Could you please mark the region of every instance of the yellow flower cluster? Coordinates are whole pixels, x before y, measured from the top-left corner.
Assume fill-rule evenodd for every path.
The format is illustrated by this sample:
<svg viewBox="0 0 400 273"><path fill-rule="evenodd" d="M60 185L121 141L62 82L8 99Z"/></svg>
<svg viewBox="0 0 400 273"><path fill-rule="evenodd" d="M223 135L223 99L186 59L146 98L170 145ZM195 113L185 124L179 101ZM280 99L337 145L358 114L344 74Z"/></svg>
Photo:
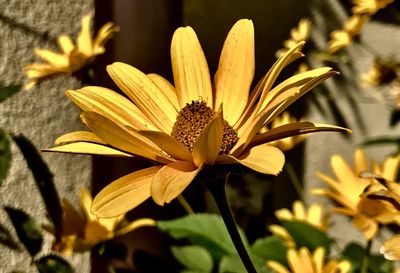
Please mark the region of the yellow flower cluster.
<svg viewBox="0 0 400 273"><path fill-rule="evenodd" d="M27 82L24 87L25 90L30 89L36 85L41 80L47 77L58 74L71 74L81 69L92 61L94 57L105 52L104 44L112 37L114 32L118 31L118 27L114 26L114 24L110 22L101 27L94 39L92 38L91 29L91 15L89 14L83 17L81 30L77 38L76 44L75 45L69 35L62 35L58 37L57 42L62 52L58 53L45 49L36 49L34 54L45 62L25 65L23 69L23 73L27 79Z"/></svg>

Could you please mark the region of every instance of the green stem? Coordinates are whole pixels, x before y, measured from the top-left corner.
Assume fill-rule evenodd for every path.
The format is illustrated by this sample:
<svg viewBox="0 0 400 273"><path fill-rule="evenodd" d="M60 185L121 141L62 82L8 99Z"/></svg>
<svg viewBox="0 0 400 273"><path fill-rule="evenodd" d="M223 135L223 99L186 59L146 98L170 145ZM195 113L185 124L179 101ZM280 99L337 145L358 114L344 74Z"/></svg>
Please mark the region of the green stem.
<svg viewBox="0 0 400 273"><path fill-rule="evenodd" d="M288 174L291 181L296 191L299 196L300 200L303 200L304 196L303 192L303 188L299 179L291 163L289 162L288 161L285 165L285 169Z"/></svg>
<svg viewBox="0 0 400 273"><path fill-rule="evenodd" d="M228 179L229 173L225 171L224 175L213 181L209 181L204 184L209 191L213 197L215 201L228 231L235 247L248 273L257 273L243 242L238 229L230 207L226 192L226 184Z"/></svg>
<svg viewBox="0 0 400 273"><path fill-rule="evenodd" d="M180 195L178 195L177 199L178 201L184 209L188 214L193 214L195 213L191 206L190 205L181 193Z"/></svg>
<svg viewBox="0 0 400 273"><path fill-rule="evenodd" d="M371 249L372 243L372 239L371 239L367 241L367 244L365 254L362 265L360 273L366 273L368 272L368 268L370 256Z"/></svg>

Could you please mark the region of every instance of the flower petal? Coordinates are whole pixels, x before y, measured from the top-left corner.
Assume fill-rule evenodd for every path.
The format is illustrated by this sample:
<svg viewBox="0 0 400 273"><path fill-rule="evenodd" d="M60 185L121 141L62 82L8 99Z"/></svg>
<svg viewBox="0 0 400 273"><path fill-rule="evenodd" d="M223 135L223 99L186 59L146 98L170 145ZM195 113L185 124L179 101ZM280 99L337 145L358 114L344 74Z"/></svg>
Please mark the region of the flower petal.
<svg viewBox="0 0 400 273"><path fill-rule="evenodd" d="M59 152L64 153L81 154L96 155L100 155L120 157L131 157L132 155L125 153L107 146L88 142L75 142L55 147L48 149L44 149L40 151L47 152Z"/></svg>
<svg viewBox="0 0 400 273"><path fill-rule="evenodd" d="M132 130L128 130L114 123L108 119L94 112L83 112L81 115L82 120L88 127L92 131L101 139L117 149L136 155L144 157L162 163L167 163L172 162L160 150L156 148L152 142Z"/></svg>
<svg viewBox="0 0 400 273"><path fill-rule="evenodd" d="M157 128L143 113L138 107L126 98L118 93L106 88L94 86L89 86L78 90L70 90L66 91L66 95L77 105L84 111L89 111L98 113L120 125L126 125L138 130L157 130Z"/></svg>
<svg viewBox="0 0 400 273"><path fill-rule="evenodd" d="M98 55L104 53L105 51L104 45L107 41L108 40L112 38L115 31L116 33L120 29L111 22L108 22L99 29L93 43L93 55Z"/></svg>
<svg viewBox="0 0 400 273"><path fill-rule="evenodd" d="M201 168L197 168L192 162L182 161L177 161L164 166L156 173L151 184L151 195L153 199L157 204L162 206L166 203L170 202L180 194L181 194L188 185L192 182L196 175L200 172Z"/></svg>
<svg viewBox="0 0 400 273"><path fill-rule="evenodd" d="M134 208L142 203L150 197L150 187L153 177L161 168L161 166L156 166L133 172L114 181L99 192L95 197L92 204L91 212L98 217L103 218L109 218L118 216L123 214Z"/></svg>
<svg viewBox="0 0 400 273"><path fill-rule="evenodd" d="M93 46L92 45L91 24L92 17L89 13L82 18L81 29L80 33L78 35L77 40L77 44L79 51L88 57L92 55Z"/></svg>
<svg viewBox="0 0 400 273"><path fill-rule="evenodd" d="M174 87L168 80L157 74L153 73L146 75L160 88L158 89L162 90L170 102L179 113L180 109L178 98Z"/></svg>
<svg viewBox="0 0 400 273"><path fill-rule="evenodd" d="M88 222L89 221L93 221L97 220L95 216L90 211L90 210L92 203L92 197L88 189L84 187L80 189L80 200L81 208Z"/></svg>
<svg viewBox="0 0 400 273"><path fill-rule="evenodd" d="M205 100L209 107L213 108L213 96L210 75L208 65L202 49L194 30L190 27L180 27L174 33L171 44L171 59L175 85L180 105L180 109L192 101Z"/></svg>
<svg viewBox="0 0 400 273"><path fill-rule="evenodd" d="M249 91L254 75L255 66L254 45L254 28L251 20L243 19L235 23L228 35L225 41L220 57L219 66L214 79L215 83L215 87L216 97L214 102L216 107L223 103L224 105L224 115L225 119L230 125L234 125L240 117L247 103L249 95Z"/></svg>
<svg viewBox="0 0 400 273"><path fill-rule="evenodd" d="M384 242L380 249L380 251L384 256L386 259L391 260L400 260L400 234L398 234L389 239Z"/></svg>
<svg viewBox="0 0 400 273"><path fill-rule="evenodd" d="M164 151L176 159L186 161L192 161L192 155L188 149L180 142L169 135L162 132L154 131L139 131L138 133L143 136L150 140L156 144Z"/></svg>
<svg viewBox="0 0 400 273"><path fill-rule="evenodd" d="M35 55L44 60L56 68L63 68L66 72L69 66L69 60L68 56L50 51L45 49L35 49Z"/></svg>
<svg viewBox="0 0 400 273"><path fill-rule="evenodd" d="M149 77L137 69L127 64L117 62L107 66L107 70L111 78L126 95L131 98L148 119L161 130L169 134L171 131L177 115L177 111L168 99L168 98Z"/></svg>
<svg viewBox="0 0 400 273"><path fill-rule="evenodd" d="M325 131L342 132L351 133L351 130L341 127L330 125L324 124L320 124L309 122L296 122L292 123L286 124L276 127L264 133L256 135L251 141L249 145L258 145L264 143L270 142L292 136L312 133Z"/></svg>
<svg viewBox="0 0 400 273"><path fill-rule="evenodd" d="M74 142L88 142L100 144L106 144L106 143L91 132L85 131L77 131L69 133L63 135L59 137L55 140L55 144L57 145Z"/></svg>
<svg viewBox="0 0 400 273"><path fill-rule="evenodd" d="M251 148L242 154L237 158L229 155L228 157L232 159L234 162L239 163L258 172L266 174L278 175L281 171L285 162L285 157L281 150L275 147L266 144L262 144Z"/></svg>
<svg viewBox="0 0 400 273"><path fill-rule="evenodd" d="M219 111L215 114L214 118L210 121L200 134L197 139L194 145L192 154L193 156L193 162L199 167L204 164L213 165L220 151L222 142L224 126L223 121L222 106Z"/></svg>
<svg viewBox="0 0 400 273"><path fill-rule="evenodd" d="M62 50L65 55L69 55L73 50L75 47L70 36L66 35L62 35L58 37L57 41L59 46Z"/></svg>

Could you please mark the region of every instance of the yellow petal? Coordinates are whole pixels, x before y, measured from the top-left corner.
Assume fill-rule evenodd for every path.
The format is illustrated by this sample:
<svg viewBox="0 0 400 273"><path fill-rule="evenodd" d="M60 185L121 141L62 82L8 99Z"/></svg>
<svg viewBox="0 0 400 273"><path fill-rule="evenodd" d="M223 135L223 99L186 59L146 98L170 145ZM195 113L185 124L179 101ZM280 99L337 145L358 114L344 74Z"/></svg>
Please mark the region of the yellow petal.
<svg viewBox="0 0 400 273"><path fill-rule="evenodd" d="M126 226L114 232L115 236L119 236L130 232L141 227L152 226L156 226L157 222L152 219L148 218L143 218L133 221Z"/></svg>
<svg viewBox="0 0 400 273"><path fill-rule="evenodd" d="M74 142L76 143L71 143L55 147L48 149L44 149L40 151L47 152L57 152L66 153L79 154L100 155L120 157L131 157L132 155L125 153L107 146L88 142Z"/></svg>
<svg viewBox="0 0 400 273"><path fill-rule="evenodd" d="M157 74L153 73L147 75L159 88L166 96L170 102L179 113L180 109L180 108L176 91L173 85L167 80L161 76Z"/></svg>
<svg viewBox="0 0 400 273"><path fill-rule="evenodd" d="M213 108L213 96L210 75L207 62L200 44L195 33L191 27L181 27L176 30L173 36L171 44L171 59L175 85L180 105L180 109L192 101L205 100L209 107Z"/></svg>
<svg viewBox="0 0 400 273"><path fill-rule="evenodd" d="M97 217L108 218L117 216L123 214L139 205L150 197L150 187L153 177L162 166L155 166L149 168L134 172L120 178L112 182L97 194L93 201L91 210Z"/></svg>
<svg viewBox="0 0 400 273"><path fill-rule="evenodd" d="M236 158L232 156L227 156L230 158L234 160L234 161L254 170L262 173L267 174L277 175L282 169L285 162L285 157L283 153L277 148L266 144L264 144L253 147Z"/></svg>
<svg viewBox="0 0 400 273"><path fill-rule="evenodd" d="M57 41L59 46L62 50L65 55L69 55L74 49L75 47L72 41L70 36L66 35L62 35L58 37Z"/></svg>
<svg viewBox="0 0 400 273"><path fill-rule="evenodd" d="M101 54L105 52L104 44L110 39L113 37L114 32L120 31L118 30L120 29L111 22L108 22L100 28L94 40L93 45L93 55L97 55Z"/></svg>
<svg viewBox="0 0 400 273"><path fill-rule="evenodd" d="M95 112L111 120L120 125L126 125L138 130L157 130L157 128L143 113L139 108L126 98L118 93L106 88L94 86L90 86L77 90L67 90L66 95L83 110L88 111Z"/></svg>
<svg viewBox="0 0 400 273"><path fill-rule="evenodd" d="M106 143L91 132L85 131L77 131L69 133L63 135L59 137L55 140L55 145L57 145L74 142L88 142L100 144L106 144Z"/></svg>
<svg viewBox="0 0 400 273"><path fill-rule="evenodd" d="M162 206L166 203L170 202L180 194L181 194L188 185L192 182L196 175L200 172L201 168L197 168L192 162L182 161L177 161L164 166L156 173L151 184L151 195L153 199L158 205Z"/></svg>
<svg viewBox="0 0 400 273"><path fill-rule="evenodd" d="M80 198L81 208L88 222L89 221L95 221L96 219L96 218L90 211L90 210L92 203L92 197L88 189L84 187L80 189Z"/></svg>
<svg viewBox="0 0 400 273"><path fill-rule="evenodd" d="M277 262L273 261L267 261L266 264L266 266L270 268L273 272L278 273L290 273L283 265Z"/></svg>
<svg viewBox="0 0 400 273"><path fill-rule="evenodd" d="M177 116L177 111L168 99L168 98L149 77L137 69L129 65L122 63L114 63L111 65L107 66L107 70L112 79L125 94L134 101L134 102L150 121L161 130L168 134L170 133Z"/></svg>
<svg viewBox="0 0 400 273"><path fill-rule="evenodd" d="M82 18L81 29L80 33L78 35L77 40L77 44L79 51L88 57L92 56L93 48L92 44L91 25L92 16L89 13Z"/></svg>
<svg viewBox="0 0 400 273"><path fill-rule="evenodd" d="M254 75L255 66L254 47L254 30L252 20L242 19L235 23L228 35L225 41L220 57L219 66L214 79L215 83L215 87L216 97L214 102L216 107L223 103L224 107L224 115L225 119L230 125L234 125L239 119L247 103L250 88Z"/></svg>
<svg viewBox="0 0 400 273"><path fill-rule="evenodd" d="M209 165L213 165L220 151L222 142L224 125L223 122L222 108L219 109L221 110L217 112L214 117L207 125L200 134L197 139L194 145L192 155L193 153L193 162L199 167L204 164Z"/></svg>
<svg viewBox="0 0 400 273"><path fill-rule="evenodd" d="M398 235L396 235L389 239L384 242L380 249L380 251L384 256L386 259L391 260L400 260L400 234Z"/></svg>
<svg viewBox="0 0 400 273"><path fill-rule="evenodd" d="M68 56L61 54L55 53L51 51L43 49L35 49L35 53L36 55L50 64L54 67L58 68L62 68L61 67L66 70L69 66L69 60Z"/></svg>
<svg viewBox="0 0 400 273"><path fill-rule="evenodd" d="M150 140L156 144L164 151L171 156L176 159L186 161L192 161L192 155L188 149L180 142L169 135L162 132L152 131L139 131L138 133Z"/></svg>
<svg viewBox="0 0 400 273"><path fill-rule="evenodd" d="M302 202L297 200L293 204L293 211L295 215L296 219L301 220L305 220L306 216L306 214L304 206Z"/></svg>
<svg viewBox="0 0 400 273"><path fill-rule="evenodd" d="M158 162L165 163L172 162L165 156L164 156L160 150L149 144L149 140L135 132L119 126L108 119L94 112L83 112L81 115L83 122L99 137L110 145L118 149L129 153L147 158Z"/></svg>
<svg viewBox="0 0 400 273"><path fill-rule="evenodd" d="M315 264L315 270L312 272L318 273L323 272L324 261L325 257L325 250L323 247L319 247L314 251L313 256L313 260Z"/></svg>
<svg viewBox="0 0 400 273"><path fill-rule="evenodd" d="M354 154L354 162L355 172L358 176L361 172L365 171L367 171L369 170L368 166L367 159L364 152L360 149L357 149L355 153Z"/></svg>
<svg viewBox="0 0 400 273"><path fill-rule="evenodd" d="M394 156L392 157L388 157L384 162L383 166L383 170L382 177L384 177L386 179L393 181L397 181L397 174L399 169L400 161L400 157L398 156Z"/></svg>
<svg viewBox="0 0 400 273"><path fill-rule="evenodd" d="M270 142L292 136L326 131L351 133L351 130L341 127L325 124L320 124L309 122L295 122L293 123L285 124L274 128L264 133L256 135L251 141L249 145L258 145L264 143Z"/></svg>

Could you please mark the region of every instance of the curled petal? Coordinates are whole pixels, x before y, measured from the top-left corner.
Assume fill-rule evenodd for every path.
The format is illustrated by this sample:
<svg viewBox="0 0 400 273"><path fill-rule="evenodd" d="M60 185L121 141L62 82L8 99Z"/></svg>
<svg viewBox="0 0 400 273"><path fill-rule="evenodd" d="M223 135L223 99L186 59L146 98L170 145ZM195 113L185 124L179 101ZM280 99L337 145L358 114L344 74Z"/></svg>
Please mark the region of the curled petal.
<svg viewBox="0 0 400 273"><path fill-rule="evenodd" d="M170 202L180 194L181 194L186 187L192 182L196 175L200 172L201 168L197 168L192 162L182 161L174 162L164 166L156 173L151 184L151 195L154 201L159 205L163 205Z"/></svg>
<svg viewBox="0 0 400 273"><path fill-rule="evenodd" d="M99 144L87 142L74 142L51 148L41 150L44 152L56 152L76 154L100 155L120 157L131 157L132 155L125 153L107 146Z"/></svg>

